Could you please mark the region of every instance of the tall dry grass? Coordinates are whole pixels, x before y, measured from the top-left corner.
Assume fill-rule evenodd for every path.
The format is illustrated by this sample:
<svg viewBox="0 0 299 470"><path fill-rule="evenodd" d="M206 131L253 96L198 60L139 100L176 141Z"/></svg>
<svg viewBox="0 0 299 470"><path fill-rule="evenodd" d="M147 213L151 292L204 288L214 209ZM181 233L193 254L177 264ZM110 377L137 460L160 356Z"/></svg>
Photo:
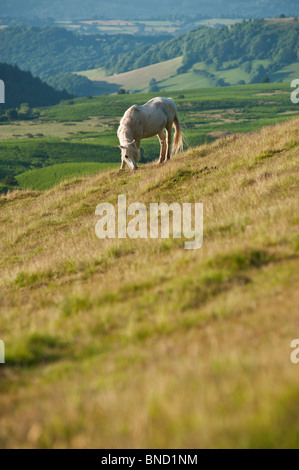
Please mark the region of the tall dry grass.
<svg viewBox="0 0 299 470"><path fill-rule="evenodd" d="M0 197L0 287L0 337L6 344L6 366L0 366L0 442L2 447L94 447L109 448L154 447L178 448L225 447L293 447L298 445L298 367L290 362L290 341L298 336L298 158L299 154L298 119L248 135L233 135L208 145L190 149L163 166L145 165L134 173L115 170L64 183L44 192L16 191ZM117 194L127 195L127 204L138 201L148 206L150 202L202 202L204 206L204 243L200 250L184 250L182 239L158 240L99 240L94 234L96 205L103 201L117 205Z"/></svg>

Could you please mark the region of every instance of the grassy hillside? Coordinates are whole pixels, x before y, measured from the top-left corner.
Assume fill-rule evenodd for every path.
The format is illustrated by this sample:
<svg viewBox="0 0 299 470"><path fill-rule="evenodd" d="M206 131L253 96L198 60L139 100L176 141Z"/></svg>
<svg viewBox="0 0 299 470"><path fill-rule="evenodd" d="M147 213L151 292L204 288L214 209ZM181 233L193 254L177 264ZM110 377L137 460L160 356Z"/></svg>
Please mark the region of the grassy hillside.
<svg viewBox="0 0 299 470"><path fill-rule="evenodd" d="M6 345L6 365L0 365L0 447L50 448L63 447L136 448L297 447L299 430L298 397L299 383L298 366L290 362L290 341L298 336L298 193L299 120L295 119L251 134L227 136L208 145L193 148L162 166L147 164L134 173L115 170L63 183L47 191L16 191L0 197L0 265L0 296L1 314L0 337ZM183 250L183 239L155 240L145 239L99 240L95 235L95 207L102 202L117 203L117 194L126 194L128 203L140 201L148 207L151 202L202 202L204 206L204 241L201 250Z"/></svg>
<svg viewBox="0 0 299 470"><path fill-rule="evenodd" d="M149 87L149 81L153 78L160 82L169 78L177 75L177 70L181 65L182 57L179 57L172 59L131 71L118 74L114 74L110 76L105 76L103 69L93 69L77 73L96 83L104 81L110 84L116 84L132 92L148 91ZM186 89L182 86L175 89Z"/></svg>
<svg viewBox="0 0 299 470"><path fill-rule="evenodd" d="M240 82L251 83L252 76L241 67L238 61L225 61L221 70L213 64L207 64L204 62L199 62L192 65L188 70L183 73L178 73L183 57L181 56L175 58L122 73L105 76L105 71L101 68L77 72L77 74L87 78L95 84L106 82L110 85L117 85L131 92L146 92L149 88L149 83L152 78L156 79L159 90L171 91L180 90L184 91L192 89L201 88L213 87L225 84L228 85L236 85ZM290 82L290 79L295 78L298 68L297 61L290 65L283 67L273 74L269 74L272 81L286 81ZM267 67L269 64L269 60L254 60L251 65L255 70L259 67Z"/></svg>

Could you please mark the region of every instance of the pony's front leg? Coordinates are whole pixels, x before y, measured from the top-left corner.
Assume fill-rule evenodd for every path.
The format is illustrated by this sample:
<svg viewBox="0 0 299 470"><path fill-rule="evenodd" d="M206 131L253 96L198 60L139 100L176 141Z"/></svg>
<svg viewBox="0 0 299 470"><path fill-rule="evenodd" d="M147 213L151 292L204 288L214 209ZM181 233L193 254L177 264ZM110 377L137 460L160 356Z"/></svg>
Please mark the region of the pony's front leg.
<svg viewBox="0 0 299 470"><path fill-rule="evenodd" d="M166 149L166 138L164 132L165 131L161 131L158 135L158 136L160 143L160 154L158 162L158 164L162 163L165 159Z"/></svg>

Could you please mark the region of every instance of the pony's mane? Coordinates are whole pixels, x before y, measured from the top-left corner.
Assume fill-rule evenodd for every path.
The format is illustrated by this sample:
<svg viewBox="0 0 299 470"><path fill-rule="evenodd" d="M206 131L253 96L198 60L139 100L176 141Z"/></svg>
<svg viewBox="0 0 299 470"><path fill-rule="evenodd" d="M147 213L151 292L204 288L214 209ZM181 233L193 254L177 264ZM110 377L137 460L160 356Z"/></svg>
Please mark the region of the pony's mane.
<svg viewBox="0 0 299 470"><path fill-rule="evenodd" d="M136 113L137 109L136 109L135 105L134 105L126 111L120 122L117 133L118 136L123 138L125 140L130 141L134 140L133 134L134 132L134 117ZM130 135L125 135L128 134Z"/></svg>
<svg viewBox="0 0 299 470"><path fill-rule="evenodd" d="M126 111L120 122L117 133L119 139L122 144L129 144L128 147L129 154L131 153L135 160L138 161L140 157L139 152L133 144L134 140L134 117L136 113L137 109L134 105Z"/></svg>
<svg viewBox="0 0 299 470"><path fill-rule="evenodd" d="M134 104L133 106L126 111L120 122L119 129L123 129L125 127L131 127L134 123L134 118L137 110Z"/></svg>

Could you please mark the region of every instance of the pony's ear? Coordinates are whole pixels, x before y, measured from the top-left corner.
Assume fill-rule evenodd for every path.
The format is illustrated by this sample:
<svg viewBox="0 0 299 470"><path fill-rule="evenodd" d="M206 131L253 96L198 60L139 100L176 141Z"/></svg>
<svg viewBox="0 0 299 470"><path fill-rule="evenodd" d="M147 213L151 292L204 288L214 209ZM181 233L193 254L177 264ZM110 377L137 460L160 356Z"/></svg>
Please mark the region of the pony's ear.
<svg viewBox="0 0 299 470"><path fill-rule="evenodd" d="M126 149L126 147L120 145L118 146L122 151L122 149Z"/></svg>

